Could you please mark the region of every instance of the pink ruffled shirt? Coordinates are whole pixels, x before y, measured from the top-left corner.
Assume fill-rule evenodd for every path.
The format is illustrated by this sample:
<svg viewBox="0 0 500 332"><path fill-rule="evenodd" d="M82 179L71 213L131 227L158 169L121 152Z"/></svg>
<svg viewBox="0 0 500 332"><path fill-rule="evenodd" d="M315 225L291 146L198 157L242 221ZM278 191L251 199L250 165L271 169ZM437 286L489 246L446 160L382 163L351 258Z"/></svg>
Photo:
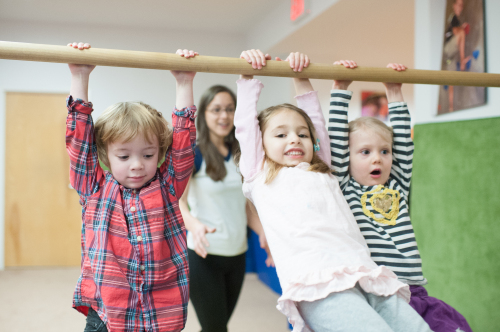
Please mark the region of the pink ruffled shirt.
<svg viewBox="0 0 500 332"><path fill-rule="evenodd" d="M276 267L283 293L278 300L277 308L286 315L294 327L293 331L310 331L297 310L294 301L313 301L327 297L331 293L350 289L358 283L367 292L382 296L388 296L398 293L409 302L410 293L407 285L399 281L394 273L384 266L377 266L370 257L370 252L334 175L307 171L309 163L301 163L294 167L284 167L270 184L265 184L265 169L262 136L257 119L257 102L263 85L259 80L253 80L238 80L238 102L235 117L236 135L241 147L240 171L244 177L243 191L245 196L253 202L259 214ZM316 91L310 92L296 97L298 106L309 115L315 126L320 143L319 157L328 164L330 163L329 139Z"/></svg>

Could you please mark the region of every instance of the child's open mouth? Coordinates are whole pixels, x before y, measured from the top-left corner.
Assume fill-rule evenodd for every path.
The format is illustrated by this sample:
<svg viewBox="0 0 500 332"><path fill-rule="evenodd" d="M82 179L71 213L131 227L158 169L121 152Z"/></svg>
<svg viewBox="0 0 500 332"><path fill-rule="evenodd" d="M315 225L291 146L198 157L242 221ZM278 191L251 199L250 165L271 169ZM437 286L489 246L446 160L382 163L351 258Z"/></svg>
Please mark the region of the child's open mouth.
<svg viewBox="0 0 500 332"><path fill-rule="evenodd" d="M381 173L381 170L379 169L375 169L377 170L374 170L370 173L373 178L377 178L380 177Z"/></svg>

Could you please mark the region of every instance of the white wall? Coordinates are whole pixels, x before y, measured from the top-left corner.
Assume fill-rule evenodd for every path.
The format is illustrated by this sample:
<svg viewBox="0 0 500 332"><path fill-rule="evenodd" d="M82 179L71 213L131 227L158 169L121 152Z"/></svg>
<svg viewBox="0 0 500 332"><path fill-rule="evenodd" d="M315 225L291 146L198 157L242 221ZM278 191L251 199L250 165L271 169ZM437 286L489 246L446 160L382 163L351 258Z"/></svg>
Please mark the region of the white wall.
<svg viewBox="0 0 500 332"><path fill-rule="evenodd" d="M314 63L332 63L336 60L347 59L355 60L360 67L384 67L390 62L402 63L413 69L414 61L414 1L404 0L345 0L338 2L327 8L314 19L289 35L271 48L272 55L286 56L287 52L299 50L308 54ZM384 92L384 84L371 82L353 82L348 89L354 92L349 107L349 119L351 120L361 116L361 91L375 91ZM324 115L328 116L330 93L332 84L331 80L313 80L313 87L318 91ZM412 115L414 111L413 84L403 84L403 93Z"/></svg>
<svg viewBox="0 0 500 332"><path fill-rule="evenodd" d="M249 27L249 31L247 35L248 41L248 46L252 48L258 48L266 52L294 32L300 29L312 21L326 10L340 0L304 0L306 13L294 22L290 21L290 1L283 1L275 8L262 17L260 21L253 26ZM285 54L275 54L281 56Z"/></svg>
<svg viewBox="0 0 500 332"><path fill-rule="evenodd" d="M174 53L179 47L193 49L204 55L232 57L239 57L242 50L247 48L245 35L197 32L167 31L156 29L145 29L104 26L61 25L39 24L25 22L1 21L0 26L0 40L7 41L59 45L65 45L69 42L78 41L90 42L94 47L116 49ZM152 105L160 111L168 120L175 103L175 80L169 72L153 70L106 67L97 67L91 75L90 92L89 98L94 104L96 117L109 105L121 101L140 100ZM0 60L0 269L4 269L5 168L5 130L5 93L10 91L21 92L69 93L70 83L70 75L66 64L60 64L4 60ZM264 83L273 93L265 93L258 104L260 108L284 102L289 99L289 84L283 84L284 79L276 78L261 78ZM202 93L213 84L223 84L235 90L237 75L230 75L199 73L195 80L195 104L199 99ZM65 114L49 114L47 115L65 117Z"/></svg>
<svg viewBox="0 0 500 332"><path fill-rule="evenodd" d="M415 69L440 70L443 43L446 0L415 0ZM487 105L437 116L437 110L439 91L439 86L429 85L415 85L415 104L416 110L414 114L415 123L423 123L453 121L465 120L500 116L500 88L487 88ZM486 67L488 73L500 73L500 62L498 58L500 51L500 42L499 38L500 22L497 17L500 12L500 0L485 0L485 29Z"/></svg>

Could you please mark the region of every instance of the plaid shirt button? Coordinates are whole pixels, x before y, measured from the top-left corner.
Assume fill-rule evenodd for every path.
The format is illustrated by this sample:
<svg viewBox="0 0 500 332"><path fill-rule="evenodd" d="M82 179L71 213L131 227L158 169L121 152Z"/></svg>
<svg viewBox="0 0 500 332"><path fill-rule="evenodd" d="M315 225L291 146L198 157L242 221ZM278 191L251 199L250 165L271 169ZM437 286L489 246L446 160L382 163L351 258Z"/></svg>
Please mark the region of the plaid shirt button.
<svg viewBox="0 0 500 332"><path fill-rule="evenodd" d="M135 210L137 209L133 206L129 209L133 212L137 211Z"/></svg>
<svg viewBox="0 0 500 332"><path fill-rule="evenodd" d="M144 265L140 265L140 270L143 271L145 270L145 266Z"/></svg>
<svg viewBox="0 0 500 332"><path fill-rule="evenodd" d="M139 235L138 237L137 235L137 241L141 242L143 238L141 238L143 237Z"/></svg>

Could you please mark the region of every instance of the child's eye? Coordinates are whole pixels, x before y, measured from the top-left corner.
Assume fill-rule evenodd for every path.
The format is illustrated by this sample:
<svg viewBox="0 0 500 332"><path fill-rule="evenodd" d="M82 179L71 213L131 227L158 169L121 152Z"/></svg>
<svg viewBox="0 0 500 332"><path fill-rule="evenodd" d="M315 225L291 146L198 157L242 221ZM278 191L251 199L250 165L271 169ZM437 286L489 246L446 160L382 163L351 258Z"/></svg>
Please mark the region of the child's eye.
<svg viewBox="0 0 500 332"><path fill-rule="evenodd" d="M284 134L277 134L276 137L283 138L287 135Z"/></svg>
<svg viewBox="0 0 500 332"><path fill-rule="evenodd" d="M128 159L128 156L118 156L118 159L124 161Z"/></svg>
<svg viewBox="0 0 500 332"><path fill-rule="evenodd" d="M149 159L153 157L155 155L145 155L144 157L147 159Z"/></svg>
<svg viewBox="0 0 500 332"><path fill-rule="evenodd" d="M370 154L369 153L369 151L367 150L363 150L362 149L361 154L366 155Z"/></svg>
<svg viewBox="0 0 500 332"><path fill-rule="evenodd" d="M301 138L307 138L310 137L306 134L299 134L298 136Z"/></svg>
<svg viewBox="0 0 500 332"><path fill-rule="evenodd" d="M390 154L390 151L388 150L382 150L381 153L385 155Z"/></svg>

